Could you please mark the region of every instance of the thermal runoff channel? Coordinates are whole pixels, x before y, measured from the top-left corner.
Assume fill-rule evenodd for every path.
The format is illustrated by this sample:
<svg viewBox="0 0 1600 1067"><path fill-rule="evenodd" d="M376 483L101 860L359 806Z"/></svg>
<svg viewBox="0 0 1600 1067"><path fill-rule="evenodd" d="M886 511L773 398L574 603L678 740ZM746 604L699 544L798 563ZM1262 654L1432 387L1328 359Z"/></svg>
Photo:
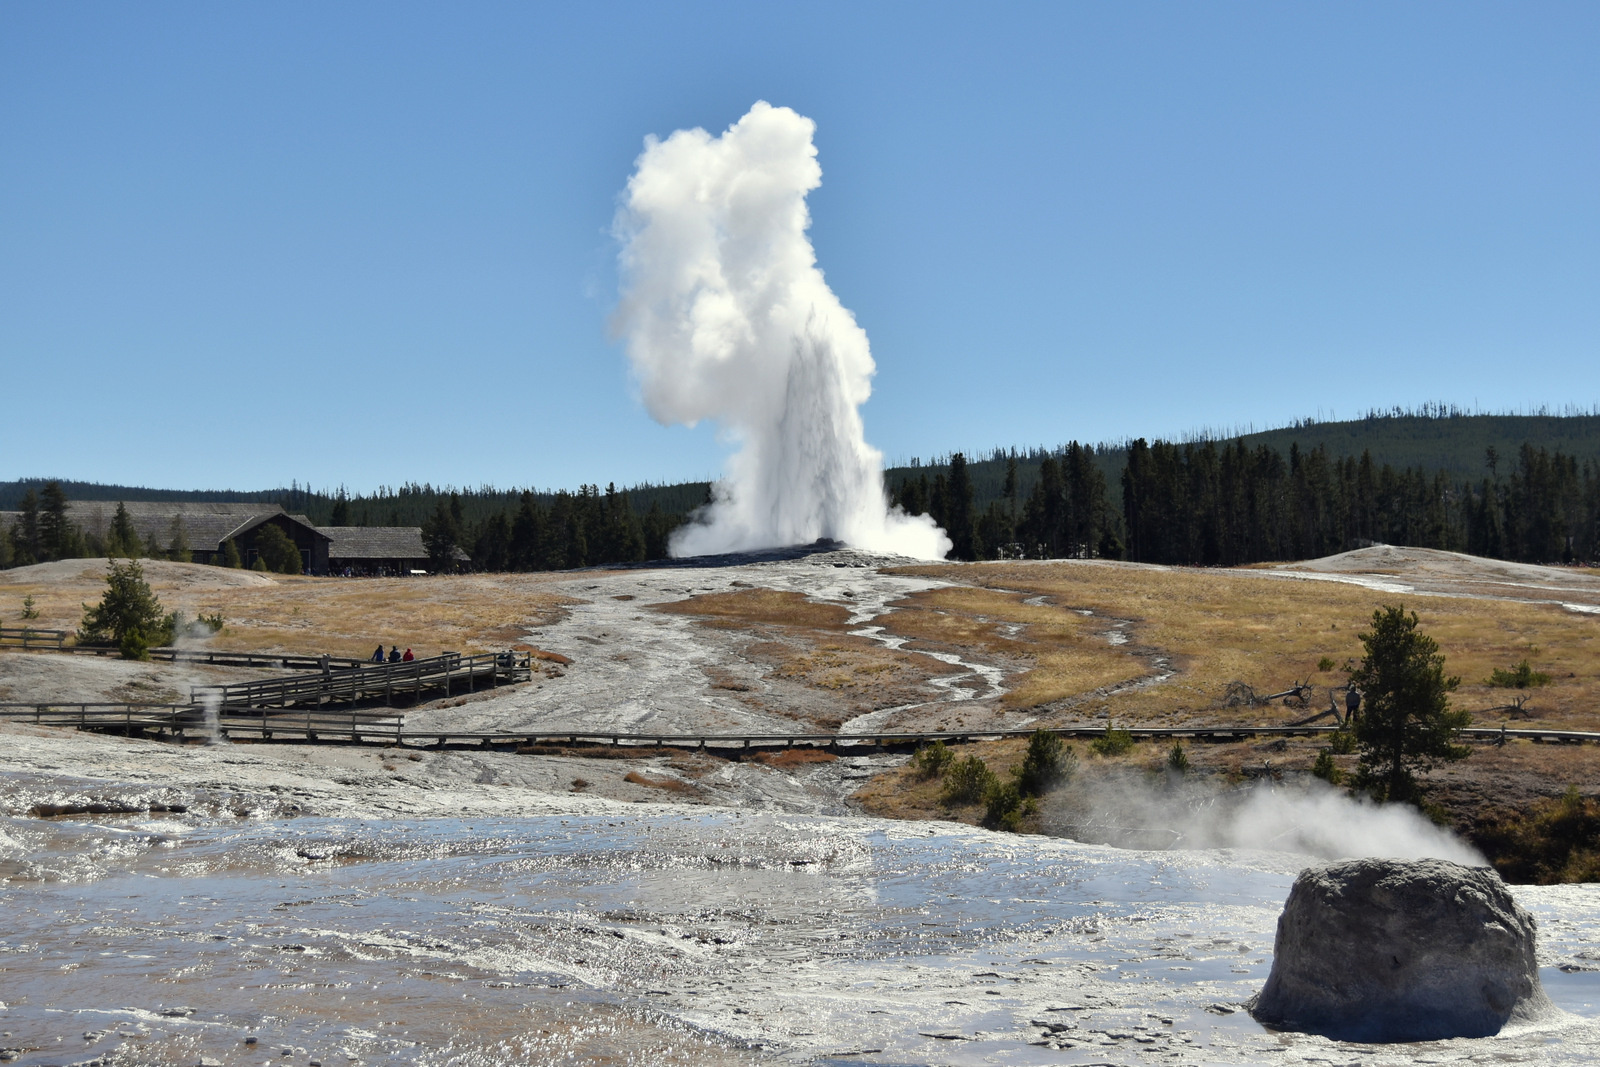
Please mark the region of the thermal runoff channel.
<svg viewBox="0 0 1600 1067"><path fill-rule="evenodd" d="M811 221L805 198L821 181L812 121L789 109L760 102L718 138L701 129L678 130L662 141L650 136L627 187L615 226L621 246L622 293L615 320L651 416L667 425L713 420L736 448L713 492L713 500L672 538L672 555L690 556L801 544L829 537L857 548L941 560L952 544L930 518L890 508L884 487L881 453L866 442L859 407L869 398L874 365L866 333L825 282L806 232Z"/></svg>

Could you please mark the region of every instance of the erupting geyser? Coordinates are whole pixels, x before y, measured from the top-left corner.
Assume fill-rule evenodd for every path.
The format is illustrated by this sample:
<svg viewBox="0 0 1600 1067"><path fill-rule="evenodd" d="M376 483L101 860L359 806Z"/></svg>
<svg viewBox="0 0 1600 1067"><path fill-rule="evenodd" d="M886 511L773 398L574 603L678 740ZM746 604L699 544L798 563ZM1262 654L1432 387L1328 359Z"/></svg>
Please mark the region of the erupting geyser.
<svg viewBox="0 0 1600 1067"><path fill-rule="evenodd" d="M648 138L616 221L624 288L615 319L651 415L667 425L713 419L738 447L708 506L674 536L671 551L676 556L737 551L836 539L860 548L930 559L943 558L951 542L931 519L888 507L880 453L865 442L858 407L868 399L874 366L866 334L824 281L809 240L806 195L821 183L811 119L760 101L719 138L699 129L677 131L663 141Z"/></svg>

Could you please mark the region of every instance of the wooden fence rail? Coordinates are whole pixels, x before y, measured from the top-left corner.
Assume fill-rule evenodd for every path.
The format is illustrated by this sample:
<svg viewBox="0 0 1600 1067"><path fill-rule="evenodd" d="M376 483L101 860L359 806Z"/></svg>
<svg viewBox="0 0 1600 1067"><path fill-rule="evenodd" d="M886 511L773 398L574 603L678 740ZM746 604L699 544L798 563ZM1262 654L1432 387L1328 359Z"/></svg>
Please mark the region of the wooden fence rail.
<svg viewBox="0 0 1600 1067"><path fill-rule="evenodd" d="M0 627L0 647L15 647L30 650L61 650L65 648L67 639L73 635L67 631L26 627Z"/></svg>

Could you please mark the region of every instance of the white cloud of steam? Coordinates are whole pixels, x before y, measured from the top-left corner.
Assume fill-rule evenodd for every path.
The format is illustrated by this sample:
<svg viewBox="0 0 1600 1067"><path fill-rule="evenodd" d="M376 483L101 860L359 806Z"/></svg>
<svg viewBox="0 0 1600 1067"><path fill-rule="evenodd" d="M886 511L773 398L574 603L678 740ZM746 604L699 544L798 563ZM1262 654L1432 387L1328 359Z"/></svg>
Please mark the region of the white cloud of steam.
<svg viewBox="0 0 1600 1067"><path fill-rule="evenodd" d="M1478 851L1405 805L1376 805L1318 782L1292 787L1258 785L1236 790L1219 790L1209 783L1170 778L1164 786L1104 779L1058 794L1059 805L1045 814L1053 830L1080 840L1138 848L1242 848L1295 852L1330 860L1367 857L1410 859L1432 857L1477 866L1487 862Z"/></svg>
<svg viewBox="0 0 1600 1067"><path fill-rule="evenodd" d="M806 232L810 219L805 196L821 182L811 121L792 110L760 102L718 138L699 128L647 139L616 220L624 291L614 319L651 415L665 425L715 420L725 440L738 445L708 507L673 538L672 555L684 556L800 544L830 537L860 548L930 559L943 558L951 543L927 516L910 516L887 505L880 452L866 443L858 407L868 399L874 366L866 334L826 284Z"/></svg>

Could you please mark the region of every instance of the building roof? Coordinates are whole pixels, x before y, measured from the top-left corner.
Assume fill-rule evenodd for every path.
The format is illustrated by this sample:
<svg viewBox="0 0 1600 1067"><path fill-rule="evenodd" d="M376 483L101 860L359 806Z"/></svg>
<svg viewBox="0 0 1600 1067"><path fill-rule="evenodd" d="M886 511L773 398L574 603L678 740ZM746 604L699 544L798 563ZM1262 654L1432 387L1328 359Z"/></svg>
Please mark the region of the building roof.
<svg viewBox="0 0 1600 1067"><path fill-rule="evenodd" d="M420 527L319 527L319 531L330 538L329 559L420 559L428 556Z"/></svg>
<svg viewBox="0 0 1600 1067"><path fill-rule="evenodd" d="M192 550L218 552L223 541L241 536L272 519L281 518L300 526L314 536L324 536L305 517L288 515L281 506L262 502L151 502L131 501L123 503L135 531L143 541L153 537L161 545L170 543L174 518L181 520L185 539ZM107 536L118 506L117 502L97 501L69 501L67 507L68 519L85 531L103 537Z"/></svg>
<svg viewBox="0 0 1600 1067"><path fill-rule="evenodd" d="M420 527L319 527L317 531L330 538L329 561L368 560L420 560L429 557ZM469 556L457 547L455 557L459 561L470 562Z"/></svg>

